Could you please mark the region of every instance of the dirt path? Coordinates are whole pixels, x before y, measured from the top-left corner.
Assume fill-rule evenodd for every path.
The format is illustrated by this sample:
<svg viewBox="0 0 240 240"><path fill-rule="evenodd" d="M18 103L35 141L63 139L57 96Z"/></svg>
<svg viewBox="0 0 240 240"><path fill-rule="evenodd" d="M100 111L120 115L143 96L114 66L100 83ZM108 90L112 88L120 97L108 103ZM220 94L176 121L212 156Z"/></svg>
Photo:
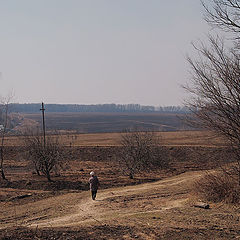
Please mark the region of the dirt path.
<svg viewBox="0 0 240 240"><path fill-rule="evenodd" d="M152 183L102 190L100 189L95 202L91 200L89 192L73 193L69 193L59 196L45 199L35 202L26 204L19 206L10 202L4 206L1 202L0 207L1 211L0 218L0 228L10 227L17 225L33 227L64 227L94 224L99 225L113 223L124 223L134 221L135 217L144 214L148 214L165 211L174 208L181 208L188 200L189 189L191 182L201 176L203 172L190 172Z"/></svg>

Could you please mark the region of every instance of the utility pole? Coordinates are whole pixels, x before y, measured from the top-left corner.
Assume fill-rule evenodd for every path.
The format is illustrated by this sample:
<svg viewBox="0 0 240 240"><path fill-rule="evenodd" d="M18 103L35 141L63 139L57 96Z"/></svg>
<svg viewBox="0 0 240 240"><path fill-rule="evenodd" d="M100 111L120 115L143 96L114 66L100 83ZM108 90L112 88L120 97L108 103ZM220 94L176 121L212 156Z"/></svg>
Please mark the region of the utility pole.
<svg viewBox="0 0 240 240"><path fill-rule="evenodd" d="M46 145L46 140L45 125L45 117L44 113L45 109L44 107L44 103L42 101L42 108L39 110L42 111L42 117L43 131L43 136L44 140L43 138L44 144L44 149Z"/></svg>

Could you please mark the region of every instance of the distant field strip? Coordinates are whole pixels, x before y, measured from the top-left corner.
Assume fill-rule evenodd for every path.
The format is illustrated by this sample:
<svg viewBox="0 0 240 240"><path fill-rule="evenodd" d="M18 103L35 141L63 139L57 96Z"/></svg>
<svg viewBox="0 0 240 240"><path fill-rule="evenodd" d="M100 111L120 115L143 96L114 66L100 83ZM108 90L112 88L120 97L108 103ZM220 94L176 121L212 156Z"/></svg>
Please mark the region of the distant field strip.
<svg viewBox="0 0 240 240"><path fill-rule="evenodd" d="M140 121L128 120L130 121L142 124L156 126L162 128L162 129L167 128L171 128L175 130L178 130L178 127L176 127L169 125L158 123L150 122L146 122Z"/></svg>
<svg viewBox="0 0 240 240"><path fill-rule="evenodd" d="M146 130L150 130L171 131L180 130L191 129L179 119L183 114L169 113L46 113L46 122L47 130L51 131L54 130L75 131L79 133L100 133L121 132L126 129L133 128L138 128ZM42 120L40 112L39 114L23 114L24 118L32 120L40 125Z"/></svg>
<svg viewBox="0 0 240 240"><path fill-rule="evenodd" d="M218 138L213 134L209 132L205 131L177 131L175 132L155 132L159 135L161 144L169 146L224 146L222 140ZM69 133L71 134L52 135L52 137L58 137L63 144L67 146L108 146L118 146L120 143L121 133L103 133L81 134L73 134ZM26 137L22 136L12 136L10 137L6 137L5 142L5 146L24 146L24 141Z"/></svg>

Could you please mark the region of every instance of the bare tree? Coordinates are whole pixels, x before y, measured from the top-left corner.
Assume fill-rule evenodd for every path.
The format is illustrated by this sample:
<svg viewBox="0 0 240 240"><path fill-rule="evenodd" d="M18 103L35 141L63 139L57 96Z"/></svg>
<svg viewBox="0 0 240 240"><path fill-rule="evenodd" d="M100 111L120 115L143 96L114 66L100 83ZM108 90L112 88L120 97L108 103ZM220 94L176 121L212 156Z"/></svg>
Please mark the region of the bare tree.
<svg viewBox="0 0 240 240"><path fill-rule="evenodd" d="M212 4L210 5L205 3L205 1L202 1L206 14L205 16L205 20L212 26L220 28L225 31L231 32L235 34L236 34L236 39L239 39L240 27L240 1L238 0L211 0Z"/></svg>
<svg viewBox="0 0 240 240"><path fill-rule="evenodd" d="M0 151L0 166L1 176L3 180L7 180L6 179L4 168L4 155L5 137L7 132L7 128L9 124L9 105L11 98L12 100L13 95L11 94L10 94L4 99L2 99L1 108L0 114L1 114L0 120L2 124L2 128L0 131L1 140Z"/></svg>
<svg viewBox="0 0 240 240"><path fill-rule="evenodd" d="M209 41L210 45L207 46L202 43L194 46L198 54L198 59L188 58L192 71L191 83L184 87L191 93L191 97L188 101L188 105L194 115L198 120L198 124L205 128L213 131L226 139L226 143L230 145L234 153L237 167L236 166L239 186L240 184L240 98L240 62L239 48L234 47L228 48L224 46L224 41L219 37L215 37L209 36ZM232 42L238 44L240 28L240 2L236 0L212 0L213 5L210 9L204 4L206 11L206 19L209 23L236 34Z"/></svg>
<svg viewBox="0 0 240 240"><path fill-rule="evenodd" d="M31 160L38 175L42 174L46 176L48 180L48 181L52 181L51 176L53 172L58 173L58 171L65 168L67 164L66 157L66 152L64 147L59 141L59 140L58 136L47 136L44 143L44 139L39 135L34 135L36 136L31 136L27 137L25 143L27 151L27 155L30 160Z"/></svg>
<svg viewBox="0 0 240 240"><path fill-rule="evenodd" d="M134 177L135 173L155 167L162 168L167 167L169 158L166 150L160 144L159 139L154 132L150 132L132 131L129 130L122 134L120 143L123 150L119 154L118 159L120 164L131 179Z"/></svg>

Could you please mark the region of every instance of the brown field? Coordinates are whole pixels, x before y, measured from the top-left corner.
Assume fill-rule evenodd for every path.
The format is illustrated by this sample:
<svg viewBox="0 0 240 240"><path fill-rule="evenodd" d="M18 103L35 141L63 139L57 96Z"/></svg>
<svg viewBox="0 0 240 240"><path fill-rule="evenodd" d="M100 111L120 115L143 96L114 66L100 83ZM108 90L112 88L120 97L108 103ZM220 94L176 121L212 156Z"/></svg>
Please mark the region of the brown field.
<svg viewBox="0 0 240 240"><path fill-rule="evenodd" d="M223 141L211 132L207 131L178 131L176 132L155 132L159 137L160 141L162 145L171 146L223 146ZM81 134L74 134L68 133L70 134L64 134L58 135L60 140L64 146L80 146L84 147L89 146L118 146L121 138L121 133L103 133ZM6 146L23 146L25 137L23 136L11 136L6 138L5 142Z"/></svg>
<svg viewBox="0 0 240 240"><path fill-rule="evenodd" d="M67 113L69 112L58 113L46 112L46 125L48 131L71 131L77 133L96 133L117 132L121 132L126 129L133 128L138 128L146 130L159 131L169 131L188 130L193 129L186 125L181 119L186 115L177 113L109 113L101 112L97 113L93 112L87 113ZM21 128L25 121L27 125L32 124L33 126L40 125L42 121L42 117L40 113L38 114L29 113L27 114L22 114L21 117L25 120L16 128Z"/></svg>
<svg viewBox="0 0 240 240"><path fill-rule="evenodd" d="M206 170L214 171L219 166L220 162L224 163L231 155L226 149L221 147L222 141L209 132L190 131L186 132L166 132L158 133L162 137L162 142L169 150L171 159L170 168L165 170L157 169L137 174L135 179L130 179L124 175L112 156L118 154L120 133L88 134L74 134L64 135L59 138L67 146L71 146L73 150L68 160L70 167L59 176L54 176L51 183L47 182L44 176L36 176L33 172L30 162L24 158L22 145L24 137L8 137L6 143L6 159L5 164L8 181L0 180L0 239L122 239L197 239L240 239L240 207L210 202L210 209L194 208L194 202L201 200L192 193L192 183L204 175ZM97 173L101 183L96 201L91 201L88 189L89 172L94 169ZM32 195L22 199L18 197L28 193Z"/></svg>

